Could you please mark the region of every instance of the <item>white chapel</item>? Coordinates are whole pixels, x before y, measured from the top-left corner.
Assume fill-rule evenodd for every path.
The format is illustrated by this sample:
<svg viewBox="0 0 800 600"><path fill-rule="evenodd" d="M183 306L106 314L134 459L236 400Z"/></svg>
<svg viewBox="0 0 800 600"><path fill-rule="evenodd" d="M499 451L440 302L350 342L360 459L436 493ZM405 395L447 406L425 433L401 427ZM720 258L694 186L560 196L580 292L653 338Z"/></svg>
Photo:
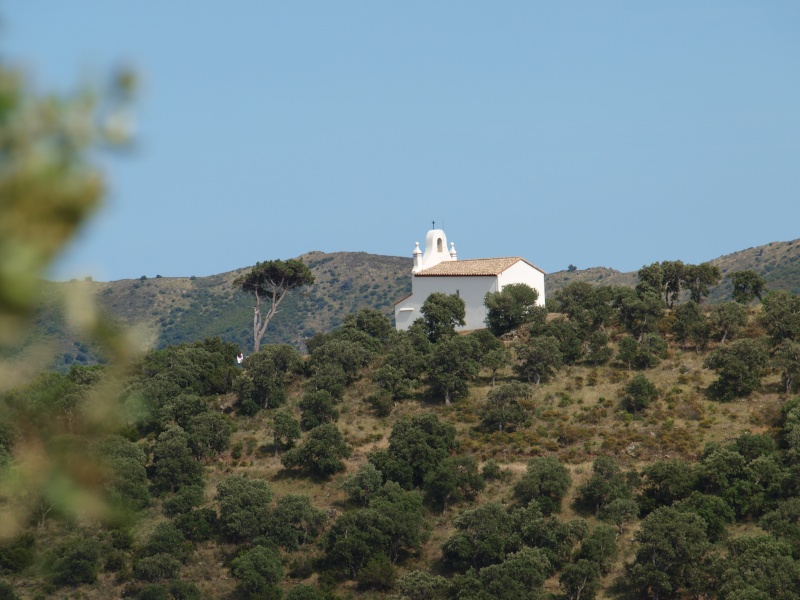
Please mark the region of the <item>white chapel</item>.
<svg viewBox="0 0 800 600"><path fill-rule="evenodd" d="M520 257L459 260L453 243L448 246L444 230L432 229L427 232L424 254L417 242L413 252L412 293L395 304L395 318L397 330L405 330L422 315L420 310L424 302L431 293L437 292L460 296L466 304L465 325L458 330L471 330L485 328L486 309L484 303L485 295L489 292L502 291L503 287L510 284L524 283L539 292L537 304L545 305L544 271Z"/></svg>

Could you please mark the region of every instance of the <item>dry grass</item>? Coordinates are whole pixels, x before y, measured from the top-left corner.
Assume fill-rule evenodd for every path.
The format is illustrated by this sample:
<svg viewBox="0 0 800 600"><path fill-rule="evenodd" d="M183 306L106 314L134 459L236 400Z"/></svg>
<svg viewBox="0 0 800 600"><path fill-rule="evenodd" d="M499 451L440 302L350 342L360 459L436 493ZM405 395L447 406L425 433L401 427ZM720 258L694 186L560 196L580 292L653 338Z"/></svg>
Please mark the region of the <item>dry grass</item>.
<svg viewBox="0 0 800 600"><path fill-rule="evenodd" d="M490 481L473 503L450 507L443 513L427 511L428 538L418 554L398 566L398 577L414 569L442 571L441 546L454 533L453 520L460 511L491 501L513 505L512 485L525 473L527 461L534 456L555 455L568 466L573 484L562 506L562 519L585 518L593 528L597 520L576 512L573 507L578 488L590 478L592 461L602 453L616 457L624 469L640 469L656 459L681 457L695 460L708 442L728 442L747 430L756 433L769 432L775 427L784 397L780 395L779 375L773 372L764 378L760 393L724 405L709 399L705 391L716 376L702 365L707 354L671 347L667 357L656 367L643 372L659 389L659 398L635 417L621 408L624 387L635 373L616 365L563 367L551 380L535 387L527 406L533 418L528 426L504 433L483 431L480 421L480 408L492 386L488 373L483 373L474 383L469 396L448 407L419 397L397 403L388 417L378 417L364 400L375 391L368 372L349 388L340 404L338 425L352 449L345 471L323 482L285 469L274 454L268 416L263 413L251 418L240 418L233 442L241 442L243 453L237 460L230 451L207 466L206 505L212 507L218 481L235 473L268 481L276 499L289 494L307 495L315 506L332 514L348 509L347 498L341 488L342 480L365 463L370 452L387 446L394 423L422 412L433 412L456 427L461 452L472 455L480 464L494 458L505 474L500 480ZM230 597L235 587L226 567L237 547L215 542L200 543L190 561L182 568L181 577L196 584L208 598ZM611 572L602 578L605 590L623 573L636 554L633 541L636 525L628 526L619 539L619 557ZM96 585L79 588L67 594L88 599L112 597L119 592L121 583L105 573ZM161 518L157 502L144 516L136 534L136 542L143 542ZM299 418L298 403L304 392L303 382L297 379L289 387L286 408ZM356 593L353 582L345 582L337 590L344 597L384 597L378 594ZM21 580L23 597L32 597L36 589L32 580ZM514 379L511 369L498 374L497 384ZM548 591L560 593L556 576L545 583ZM732 533L754 530L754 525L734 525ZM285 554L286 570L301 554ZM220 397L221 408L232 407L233 397ZM284 582L287 589L300 582L286 576ZM758 327L751 327L746 334L759 335ZM315 581L315 574L306 583Z"/></svg>

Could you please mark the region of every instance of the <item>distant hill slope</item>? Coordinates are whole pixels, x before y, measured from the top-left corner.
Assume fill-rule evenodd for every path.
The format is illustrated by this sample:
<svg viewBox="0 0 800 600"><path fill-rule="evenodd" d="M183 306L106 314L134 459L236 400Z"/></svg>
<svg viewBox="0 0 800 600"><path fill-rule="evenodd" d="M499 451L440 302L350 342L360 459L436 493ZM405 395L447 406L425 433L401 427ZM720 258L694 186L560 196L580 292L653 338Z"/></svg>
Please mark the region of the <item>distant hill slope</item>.
<svg viewBox="0 0 800 600"><path fill-rule="evenodd" d="M234 290L233 280L248 269L239 270L205 278L165 278L128 282L120 286L124 282L111 282L99 295L103 307L112 315L130 322L145 320L158 329L157 343L159 347L218 335L226 340L238 343L245 352L252 346L253 298ZM301 347L303 340L320 331L328 331L342 324L344 316L363 307L377 308L390 315L395 299L410 292L411 259L346 252L331 253L311 252L298 257L309 266L316 278L315 284L289 294L271 323L264 339L264 343L286 343Z"/></svg>
<svg viewBox="0 0 800 600"><path fill-rule="evenodd" d="M66 369L74 362L89 364L99 360L96 350L82 342L68 329L56 306L56 290L62 286L86 286L94 295L100 307L114 319L125 325L140 324L149 330L151 343L159 347L216 336L238 344L245 353L252 347L252 298L233 290L233 280L246 269L206 277L176 278L155 278L106 282L48 283L34 331L25 345L44 340L52 344L56 359L55 368ZM264 337L264 343L288 343L302 348L302 341L317 332L328 331L341 324L344 316L363 307L374 307L392 317L394 302L410 292L411 258L373 255L361 252L310 252L299 257L308 265L317 278L315 284L288 296ZM751 269L765 276L770 289L784 289L800 294L800 239L789 242L776 242L723 256L711 261L720 267L723 275L740 270ZM548 295L573 281L584 281L597 285L617 285L634 286L637 281L636 272L625 273L604 267L596 267L583 270L554 272L545 277ZM731 298L730 280L724 280L711 294L710 302L718 302Z"/></svg>
<svg viewBox="0 0 800 600"><path fill-rule="evenodd" d="M83 343L67 327L55 301L57 288L65 286L88 287L102 310L124 326L140 325L148 331L151 345L161 347L216 336L239 345L246 354L252 347L253 298L234 289L233 280L248 269L243 269L208 277L174 278L161 277L107 282L79 281L47 284L41 307L36 317L36 326L26 345L45 340L53 344L56 357L54 368L67 369L74 361L89 365L101 359L95 349ZM317 332L328 331L342 324L344 316L366 306L376 308L392 316L394 301L410 292L411 259L376 255L359 252L342 252L334 253L310 252L300 256L316 276L316 283L288 295L265 335L264 343L287 343L303 349L303 341Z"/></svg>
<svg viewBox="0 0 800 600"><path fill-rule="evenodd" d="M767 281L768 289L775 290L781 289L800 294L800 239L787 242L773 242L766 245L752 248L719 257L708 262L717 265L722 273L723 279L720 285L713 289L709 297L710 302L715 303L730 300L732 295L732 286L727 275L736 271L751 270L761 274ZM546 290L549 294L575 281L583 281L598 285L616 285L635 286L638 281L637 272L623 272L602 267L596 267L583 270L554 272L546 276ZM674 260L674 257L665 257L664 260Z"/></svg>
<svg viewBox="0 0 800 600"><path fill-rule="evenodd" d="M549 295L571 283L578 282L584 282L596 285L608 285L635 286L638 280L635 272L630 272L624 273L613 269L602 267L594 267L583 270L567 271L559 271L545 275L545 286L546 294Z"/></svg>
<svg viewBox="0 0 800 600"><path fill-rule="evenodd" d="M774 290L786 290L800 295L800 239L787 242L776 242L726 255L711 261L719 267L724 276L737 271L746 270L752 270L758 272L766 279L768 288ZM728 278L713 291L710 297L712 302L718 302L730 298L732 293L732 286Z"/></svg>

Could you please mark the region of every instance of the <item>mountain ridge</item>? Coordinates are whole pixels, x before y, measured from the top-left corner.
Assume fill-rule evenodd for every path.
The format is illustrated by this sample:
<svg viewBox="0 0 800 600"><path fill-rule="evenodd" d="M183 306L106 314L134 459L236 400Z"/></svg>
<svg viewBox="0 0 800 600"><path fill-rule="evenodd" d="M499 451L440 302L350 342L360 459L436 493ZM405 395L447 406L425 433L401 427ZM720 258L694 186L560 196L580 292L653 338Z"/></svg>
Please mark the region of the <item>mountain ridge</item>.
<svg viewBox="0 0 800 600"><path fill-rule="evenodd" d="M101 310L123 326L139 325L149 330L151 343L160 347L217 336L237 344L247 353L252 344L252 298L235 290L233 280L250 267L243 268L205 277L163 277L98 281L46 282L42 300L28 344L45 340L55 346L55 368L65 370L73 363L90 364L103 360L96 350L84 344L59 315L59 291L78 285L87 287ZM394 303L410 292L412 259L361 252L332 252L310 251L297 257L307 264L317 278L315 283L287 296L269 327L263 343L287 343L302 349L304 340L319 332L329 331L341 324L345 316L364 307L377 308L392 318ZM766 278L769 289L782 289L800 294L800 238L786 242L774 242L721 256L707 261L720 267L724 280L710 293L709 302L715 303L730 299L732 287L726 275L739 270L754 270ZM583 281L597 285L635 286L637 274L600 266L583 269L556 271L545 276L547 295L575 281Z"/></svg>

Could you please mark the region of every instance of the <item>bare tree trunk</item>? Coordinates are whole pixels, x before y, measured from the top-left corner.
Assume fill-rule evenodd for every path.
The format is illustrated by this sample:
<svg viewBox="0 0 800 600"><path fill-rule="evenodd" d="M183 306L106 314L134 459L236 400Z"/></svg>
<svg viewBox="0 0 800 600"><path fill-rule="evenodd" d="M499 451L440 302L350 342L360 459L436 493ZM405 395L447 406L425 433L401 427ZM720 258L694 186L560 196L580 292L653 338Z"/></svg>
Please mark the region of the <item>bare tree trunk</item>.
<svg viewBox="0 0 800 600"><path fill-rule="evenodd" d="M574 600L580 600L582 592L585 587L588 580L588 576L586 576L581 584L576 591L576 595L574 596Z"/></svg>
<svg viewBox="0 0 800 600"><path fill-rule="evenodd" d="M279 305L289 291L287 287L279 296L273 294L270 308L265 317L262 317L260 309L260 299L257 292L255 293L256 301L256 305L254 309L254 353L258 352L260 348L262 338L265 333L269 323L276 313Z"/></svg>
<svg viewBox="0 0 800 600"><path fill-rule="evenodd" d="M39 503L38 509L37 511L39 515L38 522L38 529L44 529L46 525L47 515L53 510L53 505L46 499L42 498Z"/></svg>
<svg viewBox="0 0 800 600"><path fill-rule="evenodd" d="M261 338L263 334L260 333L261 327L260 298L257 291L255 293L256 303L254 309L254 320L253 324L254 336L254 347L253 352L256 353L259 351L260 347Z"/></svg>

